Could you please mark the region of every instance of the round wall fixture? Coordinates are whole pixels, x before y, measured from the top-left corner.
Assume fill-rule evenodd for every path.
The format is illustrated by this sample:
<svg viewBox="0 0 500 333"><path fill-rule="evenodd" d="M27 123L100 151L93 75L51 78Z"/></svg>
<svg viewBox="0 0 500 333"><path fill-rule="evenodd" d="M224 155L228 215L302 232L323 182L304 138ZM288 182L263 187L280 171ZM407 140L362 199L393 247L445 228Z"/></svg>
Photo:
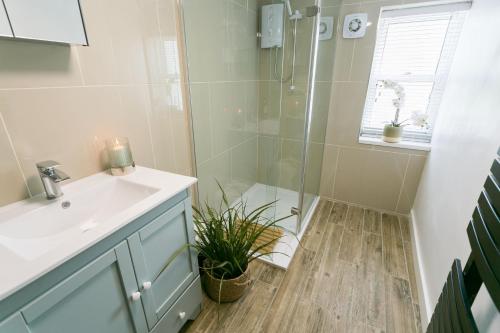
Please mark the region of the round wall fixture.
<svg viewBox="0 0 500 333"><path fill-rule="evenodd" d="M320 19L319 32L319 40L326 40L331 39L333 35L334 25L334 20L333 16L327 16L325 17L321 17Z"/></svg>
<svg viewBox="0 0 500 333"><path fill-rule="evenodd" d="M344 20L343 33L343 38L360 38L364 36L366 32L366 30L368 15L365 13L357 13L351 14L345 16Z"/></svg>

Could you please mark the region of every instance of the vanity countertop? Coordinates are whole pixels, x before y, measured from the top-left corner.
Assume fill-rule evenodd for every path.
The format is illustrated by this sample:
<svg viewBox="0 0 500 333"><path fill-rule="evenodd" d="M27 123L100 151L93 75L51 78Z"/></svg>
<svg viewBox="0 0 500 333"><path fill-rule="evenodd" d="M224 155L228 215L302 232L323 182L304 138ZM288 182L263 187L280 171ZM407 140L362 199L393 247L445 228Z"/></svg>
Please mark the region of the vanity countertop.
<svg viewBox="0 0 500 333"><path fill-rule="evenodd" d="M77 255L156 207L193 185L198 180L194 178L138 166L135 172L125 176L115 177L106 172L99 173L73 182L62 187L64 196L55 200L48 200L41 195L0 208L0 261L2 265L0 272L0 301Z"/></svg>

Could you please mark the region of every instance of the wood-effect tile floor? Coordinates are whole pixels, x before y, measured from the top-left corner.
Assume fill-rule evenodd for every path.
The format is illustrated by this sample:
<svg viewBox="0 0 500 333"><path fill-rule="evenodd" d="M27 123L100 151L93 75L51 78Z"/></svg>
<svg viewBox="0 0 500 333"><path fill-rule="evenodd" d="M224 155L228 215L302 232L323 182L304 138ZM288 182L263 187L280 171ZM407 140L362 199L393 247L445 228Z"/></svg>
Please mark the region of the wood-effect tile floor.
<svg viewBox="0 0 500 333"><path fill-rule="evenodd" d="M253 284L245 296L235 303L219 305L205 297L202 311L198 318L184 327L183 332L357 332L421 332L416 281L413 267L408 219L406 218L321 199L302 240L302 247L298 249L287 272L254 260L251 266Z"/></svg>

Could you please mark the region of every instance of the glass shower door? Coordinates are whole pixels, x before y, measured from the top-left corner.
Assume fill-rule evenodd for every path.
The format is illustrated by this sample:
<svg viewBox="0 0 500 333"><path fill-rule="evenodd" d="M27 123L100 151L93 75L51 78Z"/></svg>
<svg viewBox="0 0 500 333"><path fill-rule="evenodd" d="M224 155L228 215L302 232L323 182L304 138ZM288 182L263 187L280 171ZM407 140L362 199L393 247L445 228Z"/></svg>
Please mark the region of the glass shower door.
<svg viewBox="0 0 500 333"><path fill-rule="evenodd" d="M308 75L308 92L306 110L306 120L304 128L304 138L303 157L301 175L301 184L299 196L299 206L300 212L298 219L297 233L301 233L303 226L303 222L310 217L308 213L312 209L315 199L319 199L320 180L324 146L324 130L326 130L326 122L318 123L318 121L322 117L318 117L315 106L316 99L315 98L318 45L320 17L319 12L319 6L317 6L318 12L314 17L312 24L312 35L310 49ZM315 5L321 4L321 0L318 0Z"/></svg>
<svg viewBox="0 0 500 333"><path fill-rule="evenodd" d="M323 150L317 145L311 143L311 134L313 119L314 90L318 37L319 11L318 1L304 8L304 2L298 0L290 2L293 12L298 11L302 17L298 21L291 18L285 21L285 36L289 38L285 40L283 63L283 75L281 93L281 98L280 136L282 140L281 151L281 160L280 187L278 191L278 199L293 196L289 206L290 211L297 215L296 219L288 219L285 227L297 234L301 233L302 223L319 192L319 177L314 177L315 173L320 174ZM280 190L285 192L280 196ZM285 191L291 189L293 193Z"/></svg>

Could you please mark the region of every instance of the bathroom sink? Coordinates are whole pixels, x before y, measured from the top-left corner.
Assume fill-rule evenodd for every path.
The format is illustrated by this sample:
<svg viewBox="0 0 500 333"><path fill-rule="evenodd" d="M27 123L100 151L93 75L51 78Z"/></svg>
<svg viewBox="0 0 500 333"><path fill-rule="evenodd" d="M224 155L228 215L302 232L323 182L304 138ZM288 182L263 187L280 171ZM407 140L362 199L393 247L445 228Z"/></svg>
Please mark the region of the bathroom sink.
<svg viewBox="0 0 500 333"><path fill-rule="evenodd" d="M135 172L124 176L116 177L104 172L87 177L62 186L63 196L53 200L48 200L42 195L8 205L0 208L0 261L5 269L0 271L0 299L2 299L108 237L149 212L187 189L196 182L195 178L170 173L153 169L137 166Z"/></svg>
<svg viewBox="0 0 500 333"><path fill-rule="evenodd" d="M73 191L57 200L49 201L42 197L37 197L30 202L35 208L5 221L0 224L0 244L26 259L34 259L50 250L69 238L89 231L111 220L110 218L119 214L123 211L160 190L159 189L143 185L118 178L112 177L105 181L84 187L79 191Z"/></svg>

